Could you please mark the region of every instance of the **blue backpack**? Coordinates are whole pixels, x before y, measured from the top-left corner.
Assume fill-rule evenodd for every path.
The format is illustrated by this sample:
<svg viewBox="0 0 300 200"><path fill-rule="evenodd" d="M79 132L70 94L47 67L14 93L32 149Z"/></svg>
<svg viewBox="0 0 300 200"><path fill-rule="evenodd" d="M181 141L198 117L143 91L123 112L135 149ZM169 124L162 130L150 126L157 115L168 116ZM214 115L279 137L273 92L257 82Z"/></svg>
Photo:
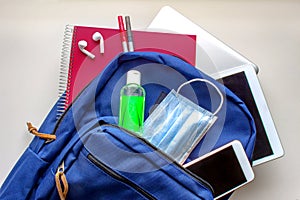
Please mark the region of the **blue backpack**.
<svg viewBox="0 0 300 200"><path fill-rule="evenodd" d="M207 79L214 83L223 93L225 100L222 108L218 115L218 119L190 155L187 162L196 158L233 140L239 140L242 144L250 161L253 152L256 134L253 120L245 104L228 89L186 62L174 56L151 52L132 52L119 55L82 91L58 120L56 118L57 103L52 109L38 131L29 125L30 131L37 134L16 164L2 186L0 192L0 199L103 199L213 199L213 191L208 183L188 171L169 157L142 138L116 125L118 110L120 88L125 84L125 74L129 69L138 69L142 75L142 84L146 92L145 119L162 92L168 93L171 89L175 89L184 82L196 78ZM219 98L218 94L203 82L190 84L190 88L181 93L208 110L212 110ZM41 133L49 133L52 139Z"/></svg>

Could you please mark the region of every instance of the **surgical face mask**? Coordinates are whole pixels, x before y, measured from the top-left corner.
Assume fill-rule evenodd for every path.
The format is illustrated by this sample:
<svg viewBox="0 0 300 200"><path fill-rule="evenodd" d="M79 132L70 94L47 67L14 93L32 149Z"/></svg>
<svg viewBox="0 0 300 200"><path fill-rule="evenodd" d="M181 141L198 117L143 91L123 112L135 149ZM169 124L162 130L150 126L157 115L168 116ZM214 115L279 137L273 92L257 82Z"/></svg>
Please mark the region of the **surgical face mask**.
<svg viewBox="0 0 300 200"><path fill-rule="evenodd" d="M155 146L170 156L179 163L182 164L187 158L191 152L205 134L217 119L216 115L222 107L223 101L223 96L219 89L210 81L203 79L193 79L187 82L186 82L179 87L177 91L172 90L145 121L144 126L143 137ZM199 106L180 94L179 92L183 86L196 81L200 81L208 83L216 89L220 96L221 101L219 106L215 112L213 113Z"/></svg>

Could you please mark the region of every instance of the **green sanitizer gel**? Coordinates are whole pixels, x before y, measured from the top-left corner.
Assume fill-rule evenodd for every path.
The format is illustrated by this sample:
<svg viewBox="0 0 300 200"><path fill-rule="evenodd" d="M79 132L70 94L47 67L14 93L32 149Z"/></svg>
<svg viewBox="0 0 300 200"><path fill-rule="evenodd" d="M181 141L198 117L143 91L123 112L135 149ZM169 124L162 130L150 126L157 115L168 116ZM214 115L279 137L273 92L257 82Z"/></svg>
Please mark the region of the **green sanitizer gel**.
<svg viewBox="0 0 300 200"><path fill-rule="evenodd" d="M127 72L127 81L125 86L123 86L120 92L120 98L119 121L119 126L134 132L138 134L138 135L142 135L143 129L144 118L145 96L145 91L143 87L141 87L141 75L139 71L135 70L131 70Z"/></svg>

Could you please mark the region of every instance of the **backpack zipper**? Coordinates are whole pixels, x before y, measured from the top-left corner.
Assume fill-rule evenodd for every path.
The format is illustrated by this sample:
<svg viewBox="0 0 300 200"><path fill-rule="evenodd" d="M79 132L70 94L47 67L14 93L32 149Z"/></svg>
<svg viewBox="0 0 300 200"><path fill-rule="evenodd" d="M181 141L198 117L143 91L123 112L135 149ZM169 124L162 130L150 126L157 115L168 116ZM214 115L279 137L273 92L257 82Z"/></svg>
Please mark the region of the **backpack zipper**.
<svg viewBox="0 0 300 200"><path fill-rule="evenodd" d="M121 127L115 124L106 124L104 123L100 125L103 125L113 127L119 129L128 134L138 139L144 143L146 145L147 145L154 150L158 152L171 163L172 163L182 170L184 172L194 179L199 182L207 188L213 193L214 193L214 190L212 186L206 181L200 177L196 175L188 170L187 170L164 152L157 148L145 139L139 136L135 133ZM52 134L56 135L56 132L60 124L67 112L72 106L74 102L75 101L79 98L80 94L84 91L81 91L79 94L73 101L62 115L57 121ZM145 193L147 193L145 196L149 195L151 197L148 199L156 199L150 195L150 194L145 191ZM137 188L139 188L144 191L143 189L137 186ZM90 158L93 157L90 153ZM106 166L111 172L112 170L110 169ZM93 159L96 160L98 159ZM95 164L98 166L96 163Z"/></svg>
<svg viewBox="0 0 300 200"><path fill-rule="evenodd" d="M88 159L98 167L100 168L109 175L119 181L120 181L133 188L138 192L148 199L151 200L156 200L156 198L154 197L149 193L142 188L137 185L128 179L121 175L117 173L105 164L104 163L100 161L91 154L88 154Z"/></svg>
<svg viewBox="0 0 300 200"><path fill-rule="evenodd" d="M198 176L186 169L172 158L164 152L159 149L149 142L144 138L131 131L128 130L115 124L100 124L103 126L107 126L119 129L128 134L138 139L146 145L153 149L153 150L158 152L166 159L171 163L175 165L179 168L184 172L193 178L197 181L204 185L206 188L210 189L213 194L214 192L213 187L206 181L200 177Z"/></svg>
<svg viewBox="0 0 300 200"><path fill-rule="evenodd" d="M165 153L153 145L145 139L139 136L135 133L121 127L115 124L109 124L103 123L102 126L108 126L113 127L119 129L128 134L138 139L146 145L147 145L154 150L158 152L166 159L171 163L172 163L175 165L192 178L199 182L207 188L213 193L214 193L213 187L206 181L200 177L196 175L188 170L187 170L173 159ZM53 132L54 136L55 135L60 123L65 115L72 105L72 102L70 105L57 122ZM140 190L144 191L146 195L144 196L148 196L149 194L149 199L155 199L155 198L141 188L137 186L135 187L139 188L136 190ZM92 158L91 159L92 162L98 160L95 157L90 154L89 153L88 158ZM115 174L117 174L114 172L106 166L107 169ZM97 165L97 163L95 162L96 165L100 167L102 165ZM78 97L74 99L76 100ZM119 174L116 175L120 176Z"/></svg>

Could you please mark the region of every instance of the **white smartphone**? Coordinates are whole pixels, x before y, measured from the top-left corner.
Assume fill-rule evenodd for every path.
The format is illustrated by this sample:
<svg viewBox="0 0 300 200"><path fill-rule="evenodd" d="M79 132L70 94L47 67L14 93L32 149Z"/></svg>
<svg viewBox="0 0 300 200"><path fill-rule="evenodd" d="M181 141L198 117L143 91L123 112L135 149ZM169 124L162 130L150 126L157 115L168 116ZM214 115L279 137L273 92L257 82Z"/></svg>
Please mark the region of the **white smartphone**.
<svg viewBox="0 0 300 200"><path fill-rule="evenodd" d="M212 186L214 194L214 200L224 196L229 193L230 193L253 180L254 178L254 174L245 152L242 145L239 141L235 140L221 147L216 149L211 152L200 157L182 166L187 169L196 175L200 177L206 181Z"/></svg>

